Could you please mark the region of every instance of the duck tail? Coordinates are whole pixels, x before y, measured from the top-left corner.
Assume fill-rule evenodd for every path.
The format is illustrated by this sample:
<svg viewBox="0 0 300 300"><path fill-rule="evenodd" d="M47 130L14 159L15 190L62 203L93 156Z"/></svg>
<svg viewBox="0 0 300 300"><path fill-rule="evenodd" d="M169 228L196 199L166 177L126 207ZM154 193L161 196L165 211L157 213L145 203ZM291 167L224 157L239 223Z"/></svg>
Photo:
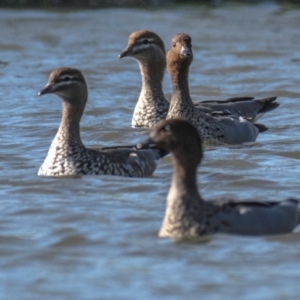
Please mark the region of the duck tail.
<svg viewBox="0 0 300 300"><path fill-rule="evenodd" d="M267 131L268 129L269 128L262 124L258 124L256 123L254 124L253 125L258 128L260 133L263 132Z"/></svg>

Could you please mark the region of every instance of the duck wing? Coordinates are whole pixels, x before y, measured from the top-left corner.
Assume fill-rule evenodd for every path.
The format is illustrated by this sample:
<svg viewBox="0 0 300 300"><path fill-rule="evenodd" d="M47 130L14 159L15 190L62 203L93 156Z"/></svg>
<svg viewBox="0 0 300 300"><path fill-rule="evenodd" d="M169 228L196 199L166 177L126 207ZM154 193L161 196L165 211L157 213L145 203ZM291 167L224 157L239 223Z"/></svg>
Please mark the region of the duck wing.
<svg viewBox="0 0 300 300"><path fill-rule="evenodd" d="M297 226L300 220L300 200L292 198L280 202L272 201L236 201L232 200L228 201L220 200L211 201L212 205L217 208L217 211L213 218L215 224L217 221L219 231L229 233L247 235L259 235L280 234L290 232Z"/></svg>
<svg viewBox="0 0 300 300"><path fill-rule="evenodd" d="M271 111L278 107L280 104L275 101L278 97L271 97L259 99L255 99L254 97L232 97L234 98L229 98L225 100L214 100L202 101L194 104L195 106L200 108L202 107L204 111L208 112L213 111L219 111L233 115L237 116L241 116L246 119L254 123L261 117L262 117L264 113Z"/></svg>

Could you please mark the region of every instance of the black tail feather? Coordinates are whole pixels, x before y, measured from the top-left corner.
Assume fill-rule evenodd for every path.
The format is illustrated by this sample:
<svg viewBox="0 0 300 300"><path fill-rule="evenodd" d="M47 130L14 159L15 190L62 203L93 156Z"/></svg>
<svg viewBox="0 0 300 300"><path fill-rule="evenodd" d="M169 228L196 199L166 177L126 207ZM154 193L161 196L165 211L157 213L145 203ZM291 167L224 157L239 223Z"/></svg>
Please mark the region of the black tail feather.
<svg viewBox="0 0 300 300"><path fill-rule="evenodd" d="M262 107L262 109L258 112L260 113L264 113L272 110L276 108L281 104L277 102L273 102L278 98L276 97L271 97L267 98L256 100L261 103Z"/></svg>
<svg viewBox="0 0 300 300"><path fill-rule="evenodd" d="M254 126L258 128L260 133L264 132L268 130L268 127L264 126L266 125L260 124L255 123L254 125L253 123Z"/></svg>

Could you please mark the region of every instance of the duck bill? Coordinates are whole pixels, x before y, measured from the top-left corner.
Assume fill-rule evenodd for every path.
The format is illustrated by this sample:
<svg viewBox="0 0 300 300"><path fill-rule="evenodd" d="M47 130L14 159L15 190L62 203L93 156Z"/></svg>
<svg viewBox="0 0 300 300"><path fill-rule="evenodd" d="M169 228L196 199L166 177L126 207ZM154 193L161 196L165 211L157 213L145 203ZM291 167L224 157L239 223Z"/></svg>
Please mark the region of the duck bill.
<svg viewBox="0 0 300 300"><path fill-rule="evenodd" d="M154 146L156 146L156 145L152 138L150 137L148 137L137 145L137 148L142 149L148 149Z"/></svg>
<svg viewBox="0 0 300 300"><path fill-rule="evenodd" d="M182 46L180 53L180 56L185 57L191 57L192 55L192 53L190 49L188 49L190 48L186 46Z"/></svg>
<svg viewBox="0 0 300 300"><path fill-rule="evenodd" d="M38 94L38 96L40 96L46 94L52 93L54 92L53 85L52 85L49 83L47 83L45 87L43 89L42 88Z"/></svg>
<svg viewBox="0 0 300 300"><path fill-rule="evenodd" d="M132 48L129 46L127 46L119 55L119 57L120 59L124 57L131 56L132 54Z"/></svg>
<svg viewBox="0 0 300 300"><path fill-rule="evenodd" d="M137 145L137 148L140 150L145 149L151 149L159 153L160 158L162 158L170 153L171 152L158 144L149 136L148 138Z"/></svg>

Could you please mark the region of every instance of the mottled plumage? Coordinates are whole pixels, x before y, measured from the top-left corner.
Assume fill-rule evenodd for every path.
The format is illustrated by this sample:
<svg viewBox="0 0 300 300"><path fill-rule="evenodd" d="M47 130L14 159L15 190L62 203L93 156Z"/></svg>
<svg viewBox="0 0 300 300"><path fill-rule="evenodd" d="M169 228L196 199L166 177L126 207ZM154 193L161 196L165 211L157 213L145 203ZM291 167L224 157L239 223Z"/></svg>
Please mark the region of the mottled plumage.
<svg viewBox="0 0 300 300"><path fill-rule="evenodd" d="M170 189L167 198L166 210L163 222L159 234L160 237L170 237L177 240L188 239L194 239L209 234L220 233L224 233L248 235L256 235L279 234L290 232L298 225L300 216L300 200L294 199L290 199L279 202L267 201L247 201L225 200L219 199L208 201L204 201L197 190L196 177L197 168L201 161L202 157L202 146L201 139L196 129L188 121L177 119L163 120L158 123L153 130L150 136L153 142L161 148L173 153L172 157L174 169Z"/></svg>
<svg viewBox="0 0 300 300"><path fill-rule="evenodd" d="M88 93L86 84L83 76L79 70L71 68L60 68L55 70L51 73L47 85L38 93L41 95L51 93L55 93L61 98L63 111L60 127L50 147L48 154L38 172L38 175L49 176L93 175L98 175L102 174L126 176L131 177L139 177L150 176L154 171L156 167L156 161L166 154L155 147L147 149L144 147L114 147L96 150L86 148L83 144L80 137L80 122L87 100Z"/></svg>
<svg viewBox="0 0 300 300"><path fill-rule="evenodd" d="M134 57L138 62L141 71L142 83L141 92L132 117L132 127L152 127L161 119L165 119L169 109L169 104L164 95L162 88L162 84L166 63L165 47L163 41L156 33L146 30L141 30L132 33L129 37L127 47L123 50L119 56L121 58L129 56ZM266 112L271 111L280 105L276 101L276 97L257 99L253 97L234 97L223 101L217 100L211 100L199 102L194 105L201 107L205 112L210 113L216 111L237 116L241 116L254 123L260 117Z"/></svg>

